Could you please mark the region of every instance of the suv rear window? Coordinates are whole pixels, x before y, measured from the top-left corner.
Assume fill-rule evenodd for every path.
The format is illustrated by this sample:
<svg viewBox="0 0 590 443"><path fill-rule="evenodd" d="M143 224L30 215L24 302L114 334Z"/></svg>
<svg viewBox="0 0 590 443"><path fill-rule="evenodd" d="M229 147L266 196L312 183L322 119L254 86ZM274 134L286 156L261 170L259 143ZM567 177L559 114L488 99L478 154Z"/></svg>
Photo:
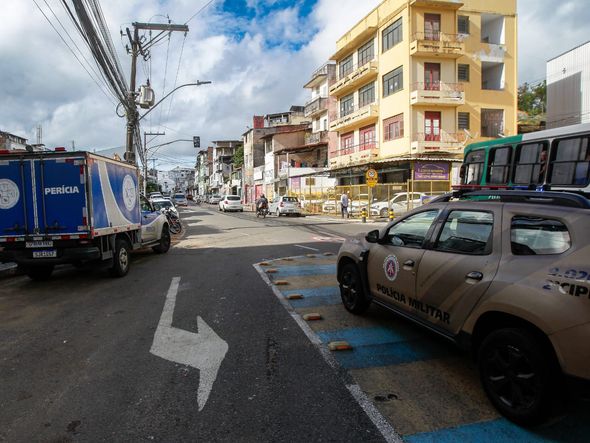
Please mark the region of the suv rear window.
<svg viewBox="0 0 590 443"><path fill-rule="evenodd" d="M175 193L174 198L185 198L184 194L176 194Z"/></svg>
<svg viewBox="0 0 590 443"><path fill-rule="evenodd" d="M564 252L570 248L571 244L571 240L569 232L566 226L558 220L526 216L516 216L512 218L511 229L511 247L513 255L542 255L559 254Z"/></svg>
<svg viewBox="0 0 590 443"><path fill-rule="evenodd" d="M240 197L239 196L235 196L231 195L232 196L226 196L226 199L232 201L240 201Z"/></svg>
<svg viewBox="0 0 590 443"><path fill-rule="evenodd" d="M283 197L283 201L288 202L298 202L298 201L297 197Z"/></svg>

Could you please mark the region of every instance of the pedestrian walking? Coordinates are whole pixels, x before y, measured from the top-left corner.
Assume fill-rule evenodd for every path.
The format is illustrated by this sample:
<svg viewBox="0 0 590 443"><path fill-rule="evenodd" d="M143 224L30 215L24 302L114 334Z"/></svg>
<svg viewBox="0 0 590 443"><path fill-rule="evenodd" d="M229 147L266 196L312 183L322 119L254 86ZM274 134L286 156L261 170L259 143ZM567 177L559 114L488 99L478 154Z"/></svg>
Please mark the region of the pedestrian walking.
<svg viewBox="0 0 590 443"><path fill-rule="evenodd" d="M348 210L349 200L348 194L347 192L343 192L341 196L340 205L341 203L341 212L342 218L349 218L349 214Z"/></svg>

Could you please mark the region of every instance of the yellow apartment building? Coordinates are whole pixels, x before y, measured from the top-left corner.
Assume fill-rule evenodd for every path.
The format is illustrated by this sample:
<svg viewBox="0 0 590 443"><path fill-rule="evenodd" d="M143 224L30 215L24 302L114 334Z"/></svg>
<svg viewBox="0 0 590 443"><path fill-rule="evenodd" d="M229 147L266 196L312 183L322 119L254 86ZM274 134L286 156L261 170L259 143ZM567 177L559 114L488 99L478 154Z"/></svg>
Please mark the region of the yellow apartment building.
<svg viewBox="0 0 590 443"><path fill-rule="evenodd" d="M330 173L338 179L338 185L363 184L366 170L373 167L379 174L379 183L402 183L411 180L451 180L462 157L464 147L469 143L517 134L517 33L516 0L385 0L337 41L337 51L331 58L336 62L337 80L329 89L329 94L337 100L337 111L328 128L338 133L338 141L329 154Z"/></svg>

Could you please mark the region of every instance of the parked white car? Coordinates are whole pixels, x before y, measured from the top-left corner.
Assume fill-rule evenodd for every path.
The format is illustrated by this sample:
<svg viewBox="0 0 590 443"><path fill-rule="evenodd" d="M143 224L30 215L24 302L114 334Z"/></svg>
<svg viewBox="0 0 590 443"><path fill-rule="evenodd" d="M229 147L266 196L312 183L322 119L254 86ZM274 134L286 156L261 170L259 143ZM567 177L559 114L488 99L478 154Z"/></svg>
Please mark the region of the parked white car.
<svg viewBox="0 0 590 443"><path fill-rule="evenodd" d="M236 195L224 195L221 199L218 204L219 210L224 212L229 211L236 211L243 212L243 208L240 196Z"/></svg>
<svg viewBox="0 0 590 443"><path fill-rule="evenodd" d="M393 210L395 216L406 213L410 210L421 206L423 202L423 198L427 197L427 195L423 193L413 193L401 192L393 195L389 202L385 201L380 201L372 204L370 211L371 216L388 217L389 208Z"/></svg>
<svg viewBox="0 0 590 443"><path fill-rule="evenodd" d="M301 209L300 203L297 197L291 196L275 196L269 204L269 213L279 216L282 215L293 215L300 216L302 212Z"/></svg>

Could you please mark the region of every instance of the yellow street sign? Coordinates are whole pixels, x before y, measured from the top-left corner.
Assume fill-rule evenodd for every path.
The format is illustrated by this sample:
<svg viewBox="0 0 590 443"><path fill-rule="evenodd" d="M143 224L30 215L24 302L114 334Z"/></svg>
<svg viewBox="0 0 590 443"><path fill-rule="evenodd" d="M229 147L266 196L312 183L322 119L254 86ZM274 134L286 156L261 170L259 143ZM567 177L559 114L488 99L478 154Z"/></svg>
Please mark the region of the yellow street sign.
<svg viewBox="0 0 590 443"><path fill-rule="evenodd" d="M366 179L366 183L369 187L373 187L377 184L378 180L378 174L376 170L372 169L368 169L365 175Z"/></svg>

